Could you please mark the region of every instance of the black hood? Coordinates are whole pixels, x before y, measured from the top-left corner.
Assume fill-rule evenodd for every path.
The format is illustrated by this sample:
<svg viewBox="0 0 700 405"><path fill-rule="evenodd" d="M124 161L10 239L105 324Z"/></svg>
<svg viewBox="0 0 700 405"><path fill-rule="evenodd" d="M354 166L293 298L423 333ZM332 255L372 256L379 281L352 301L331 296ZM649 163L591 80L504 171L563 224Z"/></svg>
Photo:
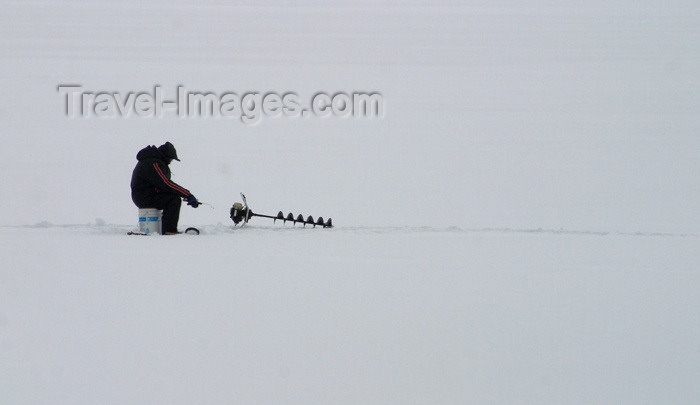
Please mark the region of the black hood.
<svg viewBox="0 0 700 405"><path fill-rule="evenodd" d="M136 157L138 161L151 158L160 160L165 161L164 157L156 146L151 145L142 149L137 153Z"/></svg>

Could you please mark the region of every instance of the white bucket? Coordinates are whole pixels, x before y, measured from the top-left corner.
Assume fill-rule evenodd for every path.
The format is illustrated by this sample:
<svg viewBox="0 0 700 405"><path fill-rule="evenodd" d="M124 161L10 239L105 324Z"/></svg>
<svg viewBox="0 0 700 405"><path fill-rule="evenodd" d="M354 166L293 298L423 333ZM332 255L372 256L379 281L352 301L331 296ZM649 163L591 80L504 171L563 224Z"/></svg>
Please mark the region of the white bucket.
<svg viewBox="0 0 700 405"><path fill-rule="evenodd" d="M139 208L139 232L147 234L155 233L162 234L162 211L154 208Z"/></svg>

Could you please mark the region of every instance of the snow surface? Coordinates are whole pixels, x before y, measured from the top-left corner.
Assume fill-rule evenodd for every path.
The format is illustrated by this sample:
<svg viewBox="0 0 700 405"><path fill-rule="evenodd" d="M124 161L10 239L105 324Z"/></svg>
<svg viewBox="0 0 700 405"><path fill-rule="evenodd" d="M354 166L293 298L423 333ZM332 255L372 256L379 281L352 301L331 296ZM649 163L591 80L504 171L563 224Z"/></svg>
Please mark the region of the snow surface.
<svg viewBox="0 0 700 405"><path fill-rule="evenodd" d="M0 404L188 403L417 403L691 403L700 401L700 224L699 207L700 5L692 1L592 2L441 1L382 4L355 2L110 2L90 1L4 1L0 15L0 115L3 126L0 174ZM296 92L305 105L317 92L380 92L385 102L384 118L264 118L255 126L228 119L178 118L67 118L57 85L80 84L88 91L148 91L158 84L171 93L179 84L195 91ZM137 222L127 187L138 149L168 140L175 144L182 160L171 165L175 180L215 207L182 208L181 226L200 226L202 236L129 237ZM334 218L334 229L306 229L255 218L247 228L233 228L227 211L243 190L256 211L275 214L278 210Z"/></svg>

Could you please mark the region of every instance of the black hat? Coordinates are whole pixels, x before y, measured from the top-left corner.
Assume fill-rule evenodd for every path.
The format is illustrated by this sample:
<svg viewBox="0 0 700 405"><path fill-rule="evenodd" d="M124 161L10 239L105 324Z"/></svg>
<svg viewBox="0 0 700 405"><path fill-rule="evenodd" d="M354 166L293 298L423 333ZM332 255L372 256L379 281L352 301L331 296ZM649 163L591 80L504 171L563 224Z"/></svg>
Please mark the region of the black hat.
<svg viewBox="0 0 700 405"><path fill-rule="evenodd" d="M175 147L169 142L167 142L159 147L158 148L159 152L166 158L175 160L180 161L177 156L177 153Z"/></svg>

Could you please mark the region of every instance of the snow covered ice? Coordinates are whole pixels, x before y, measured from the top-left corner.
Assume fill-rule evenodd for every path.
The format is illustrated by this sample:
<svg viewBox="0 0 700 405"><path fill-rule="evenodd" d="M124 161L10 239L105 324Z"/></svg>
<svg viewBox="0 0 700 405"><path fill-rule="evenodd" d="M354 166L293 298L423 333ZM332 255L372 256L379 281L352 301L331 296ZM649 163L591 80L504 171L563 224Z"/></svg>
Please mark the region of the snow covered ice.
<svg viewBox="0 0 700 405"><path fill-rule="evenodd" d="M699 183L700 6L690 2L551 3L547 2L408 2L388 6L365 2L138 2L9 2L0 15L0 114L3 128L0 166L0 404L183 403L301 404L656 403L693 404L700 398L700 264ZM68 117L60 85L80 85L85 91L142 92L160 85L171 99L178 86L210 92L294 92L305 107L317 93L379 92L384 100L383 117L263 117L254 125L222 117ZM129 237L138 224L128 185L138 149L167 141L176 145L181 162L172 163L173 179L216 208L182 208L180 227L198 226L202 235ZM227 212L243 190L255 212L332 216L334 229L309 229L255 217L245 228L234 228Z"/></svg>

